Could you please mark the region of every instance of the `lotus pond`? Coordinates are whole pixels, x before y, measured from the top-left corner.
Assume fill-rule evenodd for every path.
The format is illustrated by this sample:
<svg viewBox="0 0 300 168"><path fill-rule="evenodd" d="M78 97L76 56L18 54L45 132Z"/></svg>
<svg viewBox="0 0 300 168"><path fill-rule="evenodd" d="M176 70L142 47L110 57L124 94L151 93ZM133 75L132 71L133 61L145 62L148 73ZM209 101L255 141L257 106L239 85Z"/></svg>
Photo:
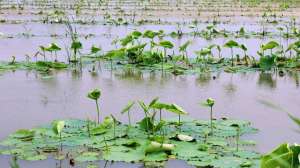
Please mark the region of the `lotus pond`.
<svg viewBox="0 0 300 168"><path fill-rule="evenodd" d="M0 167L9 168L72 167L85 168L108 167L204 167L226 168L255 167L268 168L276 167L297 168L299 163L300 146L296 144L300 137L296 126L300 124L297 112L299 107L300 31L299 15L300 3L292 1L209 1L137 1L133 0L119 1L114 0L94 1L55 1L32 0L28 1L0 1L0 113Z"/></svg>

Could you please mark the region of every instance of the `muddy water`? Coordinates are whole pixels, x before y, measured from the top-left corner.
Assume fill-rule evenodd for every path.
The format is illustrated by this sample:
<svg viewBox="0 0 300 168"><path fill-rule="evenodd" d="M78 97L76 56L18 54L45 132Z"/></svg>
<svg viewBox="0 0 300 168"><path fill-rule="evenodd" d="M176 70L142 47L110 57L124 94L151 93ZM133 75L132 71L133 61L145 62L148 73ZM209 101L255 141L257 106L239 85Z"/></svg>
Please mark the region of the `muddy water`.
<svg viewBox="0 0 300 168"><path fill-rule="evenodd" d="M295 132L297 128L287 116L287 112L299 117L300 102L299 73L291 73L281 77L274 74L253 72L244 74L239 74L217 73L205 75L200 75L174 76L170 74L166 74L162 77L161 73L144 73L136 71L126 70L122 70L115 72L103 71L99 71L98 75L93 76L86 71L80 76L68 71L58 72L50 79L41 79L39 75L32 72L20 71L4 73L0 77L0 89L1 93L0 100L0 111L1 115L0 122L0 139L4 138L10 133L21 128L31 128L38 125L50 122L55 119L77 118L96 117L94 103L86 98L86 94L91 88L102 88L102 94L100 104L102 116L106 115L113 114L122 121L126 122L126 116L120 115L120 110L126 105L129 100L144 100L148 102L154 97L159 96L161 101L179 104L190 113L191 117L200 119L209 117L208 109L200 106L199 103L209 97L216 98L215 113L215 118L225 117L248 120L252 122L253 126L261 131L257 134L246 138L257 141L256 151L265 152L269 151L277 145L284 142L296 142L300 139L300 134ZM45 167L55 167L56 163L53 159L35 163L22 162L22 167L28 168L39 167L42 165L48 165ZM136 122L144 116L139 107L135 107L133 111L133 118ZM9 160L4 156L0 156L1 165L3 164L7 165ZM164 117L172 117L173 115L164 114ZM187 165L182 165L178 167L184 167ZM214 75L217 79L212 79ZM176 163L174 165L180 165Z"/></svg>

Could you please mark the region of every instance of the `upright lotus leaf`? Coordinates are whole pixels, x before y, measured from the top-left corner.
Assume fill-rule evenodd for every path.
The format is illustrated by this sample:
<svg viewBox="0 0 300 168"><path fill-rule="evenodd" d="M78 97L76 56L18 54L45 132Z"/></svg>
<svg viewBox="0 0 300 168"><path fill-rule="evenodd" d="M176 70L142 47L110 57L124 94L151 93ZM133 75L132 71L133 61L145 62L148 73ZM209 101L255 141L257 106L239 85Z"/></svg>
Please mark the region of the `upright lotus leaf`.
<svg viewBox="0 0 300 168"><path fill-rule="evenodd" d="M166 109L169 108L170 105L165 103L159 102L157 102L151 106L153 109L158 109L158 110L162 109Z"/></svg>
<svg viewBox="0 0 300 168"><path fill-rule="evenodd" d="M224 47L229 48L235 48L239 47L239 46L238 42L234 41L235 40L231 40L227 42L224 44Z"/></svg>
<svg viewBox="0 0 300 168"><path fill-rule="evenodd" d="M146 116L148 115L149 108L144 102L140 101L138 101L138 102L140 106L143 110Z"/></svg>
<svg viewBox="0 0 300 168"><path fill-rule="evenodd" d="M62 49L55 43L51 43L48 48L48 51L59 51Z"/></svg>
<svg viewBox="0 0 300 168"><path fill-rule="evenodd" d="M182 52L186 51L187 47L191 44L191 40L190 42L189 40L183 44L179 47L179 51Z"/></svg>
<svg viewBox="0 0 300 168"><path fill-rule="evenodd" d="M238 42L231 40L227 42L224 44L224 47L232 49L231 50L231 58L232 62L231 66L235 65L234 64L233 55L233 48L238 48L239 46Z"/></svg>
<svg viewBox="0 0 300 168"><path fill-rule="evenodd" d="M99 125L100 121L100 111L99 107L98 100L99 99L101 95L101 91L99 89L95 89L91 91L90 91L87 96L89 98L93 100L95 100L97 112L97 122Z"/></svg>
<svg viewBox="0 0 300 168"><path fill-rule="evenodd" d="M164 48L172 49L174 46L172 42L168 41L161 41L160 43L159 41L159 46L160 46Z"/></svg>
<svg viewBox="0 0 300 168"><path fill-rule="evenodd" d="M179 51L183 53L183 57L188 58L187 49L188 47L192 42L189 40L187 41L179 47Z"/></svg>
<svg viewBox="0 0 300 168"><path fill-rule="evenodd" d="M101 91L99 89L95 89L91 91L90 91L87 96L89 98L93 100L98 100L99 99L101 95Z"/></svg>
<svg viewBox="0 0 300 168"><path fill-rule="evenodd" d="M188 113L181 107L175 104L172 104L165 109L168 111L174 113L178 115L178 124L180 127L181 123L181 115L187 115Z"/></svg>
<svg viewBox="0 0 300 168"><path fill-rule="evenodd" d="M266 44L262 46L262 49L263 51L271 49L269 50L271 50L277 47L279 47L279 44L278 43L274 41L271 41Z"/></svg>
<svg viewBox="0 0 300 168"><path fill-rule="evenodd" d="M245 31L244 27L241 27L239 31L239 35L243 35L241 36L245 35Z"/></svg>
<svg viewBox="0 0 300 168"><path fill-rule="evenodd" d="M129 102L121 112L122 114L127 113L128 115L128 131L127 129L128 133L131 126L130 110L133 106L135 103L134 101L130 101L132 102Z"/></svg>
<svg viewBox="0 0 300 168"><path fill-rule="evenodd" d="M99 53L97 52L101 51L101 48L99 47L94 46L96 45L92 45L91 49L91 53L94 54Z"/></svg>
<svg viewBox="0 0 300 168"><path fill-rule="evenodd" d="M292 163L293 163L293 159L297 159L298 161L298 156L297 158L293 158L293 152L290 148L288 144L282 144L273 151L271 153L264 155L261 159L261 168L274 168L278 167L287 168L291 167Z"/></svg>
<svg viewBox="0 0 300 168"><path fill-rule="evenodd" d="M79 41L73 41L71 45L71 49L75 50L82 49L82 43Z"/></svg>
<svg viewBox="0 0 300 168"><path fill-rule="evenodd" d="M291 115L292 114L288 114L288 115L300 128L300 119Z"/></svg>
<svg viewBox="0 0 300 168"><path fill-rule="evenodd" d="M157 97L152 100L151 101L149 104L149 108L153 108L154 105L158 102L159 98L160 97Z"/></svg>
<svg viewBox="0 0 300 168"><path fill-rule="evenodd" d="M156 33L155 32L150 30L146 30L143 35L143 37L150 38L148 39L153 39L156 35Z"/></svg>
<svg viewBox="0 0 300 168"><path fill-rule="evenodd" d="M213 107L215 103L215 100L211 98L209 98L206 100L207 101L201 104L208 107L210 107L210 122L211 134L213 134L213 121L212 123L213 117Z"/></svg>
<svg viewBox="0 0 300 168"><path fill-rule="evenodd" d="M41 45L41 46L38 47L42 50L40 51L44 51L43 52L47 51L47 48L46 47Z"/></svg>
<svg viewBox="0 0 300 168"><path fill-rule="evenodd" d="M168 104L156 101L152 106L151 104L151 108L159 110L160 122L162 119L162 110L165 109L169 108L170 105Z"/></svg>
<svg viewBox="0 0 300 168"><path fill-rule="evenodd" d="M240 48L244 51L247 51L249 49L243 44L241 46L240 44Z"/></svg>
<svg viewBox="0 0 300 168"><path fill-rule="evenodd" d="M63 120L59 121L56 121L52 123L52 129L55 134L59 136L60 140L60 149L62 152L62 146L63 148L62 141L62 132L65 126L65 121L61 121Z"/></svg>
<svg viewBox="0 0 300 168"><path fill-rule="evenodd" d="M214 106L215 102L215 100L211 98L208 98L206 101L207 105L210 107Z"/></svg>
<svg viewBox="0 0 300 168"><path fill-rule="evenodd" d="M75 41L77 40L73 41L71 45L71 49L73 50L74 56L75 61L77 61L77 54L80 49L82 49L82 43L79 41Z"/></svg>
<svg viewBox="0 0 300 168"><path fill-rule="evenodd" d="M179 115L187 115L188 114L183 108L178 105L173 103L174 104L172 104L166 108L166 110Z"/></svg>
<svg viewBox="0 0 300 168"><path fill-rule="evenodd" d="M133 37L131 35L127 35L125 38L121 39L120 40L122 46L125 46L133 41Z"/></svg>
<svg viewBox="0 0 300 168"><path fill-rule="evenodd" d="M300 41L296 41L296 42L290 44L286 50L285 52L292 51L293 50L297 52L295 53L300 53Z"/></svg>
<svg viewBox="0 0 300 168"><path fill-rule="evenodd" d="M145 117L139 122L136 123L139 125L140 129L141 129L148 132L153 130L154 126L153 120L149 117Z"/></svg>
<svg viewBox="0 0 300 168"><path fill-rule="evenodd" d="M128 113L135 103L134 101L130 101L123 109L121 112L122 114L127 113Z"/></svg>
<svg viewBox="0 0 300 168"><path fill-rule="evenodd" d="M233 124L230 126L236 129L236 150L238 153L239 149L239 145L240 131L240 126L237 124Z"/></svg>
<svg viewBox="0 0 300 168"><path fill-rule="evenodd" d="M134 39L137 39L143 35L141 32L137 31L133 31L131 34Z"/></svg>
<svg viewBox="0 0 300 168"><path fill-rule="evenodd" d="M60 135L62 131L63 130L65 125L65 121L55 121L53 124L53 128L52 126L53 130L53 131L56 135Z"/></svg>

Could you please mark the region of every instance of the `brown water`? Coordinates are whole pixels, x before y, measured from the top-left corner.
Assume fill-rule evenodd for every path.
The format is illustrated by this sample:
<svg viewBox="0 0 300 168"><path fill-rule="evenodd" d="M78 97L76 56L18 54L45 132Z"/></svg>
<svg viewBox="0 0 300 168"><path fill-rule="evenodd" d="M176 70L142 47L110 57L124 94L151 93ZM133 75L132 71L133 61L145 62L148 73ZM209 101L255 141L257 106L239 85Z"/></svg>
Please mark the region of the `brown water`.
<svg viewBox="0 0 300 168"><path fill-rule="evenodd" d="M147 102L158 95L162 101L179 104L187 111L189 112L191 117L200 119L209 117L208 109L200 106L199 102L203 101L210 96L216 100L215 113L215 118L225 117L248 120L252 122L253 126L260 130L258 134L249 136L246 138L257 141L257 145L255 149L260 152L265 152L269 151L280 143L287 142L293 143L298 141L300 137L299 133L295 132L296 127L287 115L287 111L296 116L300 116L299 111L300 107L299 88L299 73L291 73L281 77L274 74L253 72L236 74L220 73L216 73L204 75L196 75L174 76L170 74L166 74L162 77L160 72L152 73L127 70L119 70L115 72L105 71L99 72L97 76L93 76L85 69L82 75L77 75L69 71L56 72L53 78L49 79L42 79L39 75L32 72L20 71L4 73L0 77L0 111L1 115L0 122L0 139L4 138L14 131L21 128L29 128L50 122L55 119L79 118L83 119L89 116L95 117L95 110L94 103L86 98L86 93L93 88L101 88L102 92L100 104L102 115L106 115L113 114L122 121L126 121L126 116L120 115L120 110L131 100L144 100ZM56 161L51 160L34 163L26 162L21 162L23 167L27 168L42 167L55 167ZM135 115L133 115L135 122L144 117L139 107L135 107L133 111ZM8 157L4 156L0 156L1 167L8 164ZM122 164L117 166L127 166ZM212 76L216 77L215 81Z"/></svg>

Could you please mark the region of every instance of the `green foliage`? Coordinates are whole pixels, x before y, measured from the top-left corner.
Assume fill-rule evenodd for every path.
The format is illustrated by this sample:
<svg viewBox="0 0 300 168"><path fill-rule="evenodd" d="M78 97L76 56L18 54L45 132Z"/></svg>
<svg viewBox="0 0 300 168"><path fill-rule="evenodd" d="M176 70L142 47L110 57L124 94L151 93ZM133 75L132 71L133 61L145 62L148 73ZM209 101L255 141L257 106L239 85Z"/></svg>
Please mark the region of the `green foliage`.
<svg viewBox="0 0 300 168"><path fill-rule="evenodd" d="M93 100L98 100L99 99L101 95L101 91L99 89L95 89L91 91L87 94L87 97Z"/></svg>
<svg viewBox="0 0 300 168"><path fill-rule="evenodd" d="M53 125L52 130L53 128L53 132L57 135L60 135L63 130L65 126L65 122L63 121L54 121L52 125Z"/></svg>
<svg viewBox="0 0 300 168"><path fill-rule="evenodd" d="M121 112L122 114L127 113L128 113L135 103L136 102L132 101L128 103Z"/></svg>
<svg viewBox="0 0 300 168"><path fill-rule="evenodd" d="M239 47L239 43L233 40L231 40L227 42L224 44L224 47L229 48L238 48Z"/></svg>
<svg viewBox="0 0 300 168"><path fill-rule="evenodd" d="M168 41L161 41L160 43L159 41L159 46L160 46L164 48L172 49L174 46L172 42Z"/></svg>
<svg viewBox="0 0 300 168"><path fill-rule="evenodd" d="M177 125L172 119L161 124L153 120L149 117L140 123L141 127L134 125L131 129L130 138L127 137L126 124L116 124L115 132L112 128L114 122L112 117L107 117L100 125L96 125L94 122L90 121L92 135L90 138L86 130L87 121L81 120L64 120L64 124L63 133L60 140L56 134L62 131L62 125L56 121L51 124L29 130L18 131L0 143L9 148L0 152L2 154L15 155L19 158L26 160L42 160L48 158L49 155L56 156L57 151L61 143L66 147L64 151L74 158L76 162L88 162L101 160L131 162L157 162L166 161L170 157L177 159L186 161L192 165L201 165L221 167L221 161L227 160L225 163L225 167L241 165L255 165L260 156L254 152L241 149L238 153L232 150L230 138L236 135L235 129L231 125L236 124L240 126L241 131L241 135L256 132L250 126L250 122L235 120L214 120L215 130L213 138L204 136L209 129L209 121L201 120L182 119L181 134L177 135L176 129ZM165 136L153 135L149 137L146 132L149 128L154 129L160 125L165 125L163 131ZM145 109L154 107L158 99L154 99L149 105L145 105ZM28 137L31 136L31 141L22 141L20 138ZM52 128L55 124L57 131L53 132ZM65 157L64 156L59 157L53 157L57 159ZM148 120L148 128L147 126L145 120Z"/></svg>
<svg viewBox="0 0 300 168"><path fill-rule="evenodd" d="M79 41L73 41L71 45L71 49L76 50L82 49L82 43Z"/></svg>
<svg viewBox="0 0 300 168"><path fill-rule="evenodd" d="M279 47L279 44L275 41L269 41L271 42L266 43L268 44L262 45L262 49L263 51L267 50L271 50L277 47Z"/></svg>
<svg viewBox="0 0 300 168"><path fill-rule="evenodd" d="M261 69L266 70L271 70L274 66L275 68L276 62L276 58L278 58L274 55L270 56L264 56L260 57L259 66Z"/></svg>
<svg viewBox="0 0 300 168"><path fill-rule="evenodd" d="M101 48L100 47L96 47L94 44L91 48L91 53L94 54L99 52L100 50L101 52Z"/></svg>
<svg viewBox="0 0 300 168"><path fill-rule="evenodd" d="M298 145L294 145L290 146L289 144L283 144L279 146L275 149L275 150L268 154L264 155L261 159L261 168L278 167L288 168L292 167L293 168L297 168L299 165L299 160L298 156L300 152L300 146Z"/></svg>

